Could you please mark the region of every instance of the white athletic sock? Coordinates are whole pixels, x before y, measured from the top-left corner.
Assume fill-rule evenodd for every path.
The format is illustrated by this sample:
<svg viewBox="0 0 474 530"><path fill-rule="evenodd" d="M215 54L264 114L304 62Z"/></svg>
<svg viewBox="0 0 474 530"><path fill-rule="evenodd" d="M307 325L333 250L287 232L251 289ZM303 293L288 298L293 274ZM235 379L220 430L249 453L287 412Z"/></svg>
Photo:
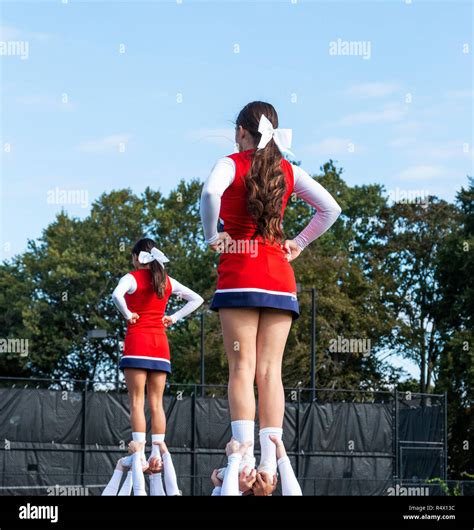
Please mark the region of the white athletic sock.
<svg viewBox="0 0 474 530"><path fill-rule="evenodd" d="M120 483L124 472L118 469L115 469L113 474L109 482L106 487L102 492L102 496L113 496L117 495Z"/></svg>
<svg viewBox="0 0 474 530"><path fill-rule="evenodd" d="M150 496L166 496L166 494L163 485L162 478L162 474L160 473L154 473L150 475Z"/></svg>
<svg viewBox="0 0 474 530"><path fill-rule="evenodd" d="M152 451L150 457L150 458L155 457L161 459L160 449L159 445L155 444L155 442L160 442L164 441L165 435L166 434L152 434Z"/></svg>
<svg viewBox="0 0 474 530"><path fill-rule="evenodd" d="M146 437L146 433L144 432L132 432L132 438L134 441L141 442L145 442L145 444L142 450L142 457L145 458L145 453Z"/></svg>
<svg viewBox="0 0 474 530"><path fill-rule="evenodd" d="M236 420L231 422L232 436L240 443L248 442L249 440L253 444L246 450L245 456L249 458L254 458L254 440L255 422L251 420Z"/></svg>
<svg viewBox="0 0 474 530"><path fill-rule="evenodd" d="M275 444L270 440L269 435L275 435L281 439L283 430L277 427L269 427L260 429L259 434L261 450L261 457L259 469L264 470L271 474L275 474L277 469L276 448Z"/></svg>
<svg viewBox="0 0 474 530"><path fill-rule="evenodd" d="M132 472L130 469L127 474L126 478L118 494L118 496L130 496L132 488L133 483L132 476Z"/></svg>

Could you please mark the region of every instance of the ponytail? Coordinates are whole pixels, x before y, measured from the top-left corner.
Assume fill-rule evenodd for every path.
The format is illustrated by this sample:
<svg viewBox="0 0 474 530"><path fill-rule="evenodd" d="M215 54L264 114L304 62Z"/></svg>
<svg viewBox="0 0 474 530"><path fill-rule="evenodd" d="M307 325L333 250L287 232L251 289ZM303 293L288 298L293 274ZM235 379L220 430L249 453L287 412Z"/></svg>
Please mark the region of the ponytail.
<svg viewBox="0 0 474 530"><path fill-rule="evenodd" d="M158 261L154 260L149 262L149 269L151 273L153 289L158 297L163 299L166 287L166 275L163 266ZM142 238L134 246L131 253L137 256L143 251L148 253L156 246L155 242L149 238Z"/></svg>

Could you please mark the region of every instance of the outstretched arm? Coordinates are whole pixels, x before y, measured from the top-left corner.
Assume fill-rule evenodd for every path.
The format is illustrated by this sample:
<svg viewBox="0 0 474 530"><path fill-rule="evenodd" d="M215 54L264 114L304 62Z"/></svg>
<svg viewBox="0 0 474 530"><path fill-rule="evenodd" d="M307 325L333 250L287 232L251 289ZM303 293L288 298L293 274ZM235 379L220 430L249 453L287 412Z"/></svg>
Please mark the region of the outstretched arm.
<svg viewBox="0 0 474 530"><path fill-rule="evenodd" d="M177 311L170 316L173 322L173 324L191 313L197 309L204 301L202 297L187 287L183 285L176 280L170 277L170 280L172 288L172 294L177 296L187 301L187 304Z"/></svg>
<svg viewBox="0 0 474 530"><path fill-rule="evenodd" d="M205 240L209 244L215 243L218 239L217 224L219 219L221 200L223 193L232 183L235 176L235 163L230 157L223 157L217 161L203 187L201 196L200 209L201 221L202 221Z"/></svg>
<svg viewBox="0 0 474 530"><path fill-rule="evenodd" d="M123 474L123 468L121 464L120 459L111 478L101 495L104 496L113 496L117 495L117 494Z"/></svg>
<svg viewBox="0 0 474 530"><path fill-rule="evenodd" d="M327 231L338 218L342 210L338 204L328 191L311 177L308 173L298 166L292 165L294 176L294 193L317 210L310 223L293 239L301 250L304 248Z"/></svg>

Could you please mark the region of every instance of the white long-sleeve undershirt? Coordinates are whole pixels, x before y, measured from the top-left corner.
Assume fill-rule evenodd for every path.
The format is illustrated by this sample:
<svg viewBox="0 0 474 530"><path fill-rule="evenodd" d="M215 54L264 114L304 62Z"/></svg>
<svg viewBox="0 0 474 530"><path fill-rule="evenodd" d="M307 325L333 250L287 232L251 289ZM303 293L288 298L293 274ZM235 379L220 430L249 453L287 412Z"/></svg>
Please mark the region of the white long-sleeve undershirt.
<svg viewBox="0 0 474 530"><path fill-rule="evenodd" d="M150 474L149 480L150 478L150 496L166 496L166 494L163 486L162 477L162 473L155 473L151 475Z"/></svg>
<svg viewBox="0 0 474 530"><path fill-rule="evenodd" d="M126 478L118 494L118 496L130 496L132 489L133 483L132 474L132 470L129 470L127 474Z"/></svg>
<svg viewBox="0 0 474 530"><path fill-rule="evenodd" d="M294 179L294 187L293 192L299 197L316 209L316 213L308 224L294 239L298 246L303 249L329 229L339 216L342 210L338 204L328 191L311 177L307 172L300 167L292 164ZM219 217L222 196L225 191L233 182L235 175L235 163L230 157L223 157L217 161L203 187L201 197L200 210L205 239L208 244L214 243L218 238L217 225Z"/></svg>
<svg viewBox="0 0 474 530"><path fill-rule="evenodd" d="M166 496L175 496L180 494L177 482L177 478L176 473L172 459L171 454L167 451L161 455L163 462L164 476L166 491Z"/></svg>
<svg viewBox="0 0 474 530"><path fill-rule="evenodd" d="M103 491L101 496L113 496L117 495L121 480L123 476L123 471L119 469L115 469L113 474L109 482Z"/></svg>
<svg viewBox="0 0 474 530"><path fill-rule="evenodd" d="M142 451L138 451L133 454L132 461L132 476L134 496L146 496L145 481L142 465L141 452Z"/></svg>
<svg viewBox="0 0 474 530"><path fill-rule="evenodd" d="M173 278L169 277L172 288L172 294L188 301L182 308L171 315L170 316L174 324L179 320L196 310L204 301L202 297ZM122 277L112 294L112 298L116 306L121 313L127 320L133 315L128 308L125 299L125 294L133 294L137 288L137 283L135 277L129 273Z"/></svg>
<svg viewBox="0 0 474 530"><path fill-rule="evenodd" d="M226 468L224 477L221 489L221 496L226 496L233 495L237 496L240 495L239 488L239 465L243 457L238 453L232 453L228 458L228 463Z"/></svg>
<svg viewBox="0 0 474 530"><path fill-rule="evenodd" d="M284 456L278 460L278 466L282 487L282 496L302 496L302 491L300 486L296 478L295 474L288 456Z"/></svg>

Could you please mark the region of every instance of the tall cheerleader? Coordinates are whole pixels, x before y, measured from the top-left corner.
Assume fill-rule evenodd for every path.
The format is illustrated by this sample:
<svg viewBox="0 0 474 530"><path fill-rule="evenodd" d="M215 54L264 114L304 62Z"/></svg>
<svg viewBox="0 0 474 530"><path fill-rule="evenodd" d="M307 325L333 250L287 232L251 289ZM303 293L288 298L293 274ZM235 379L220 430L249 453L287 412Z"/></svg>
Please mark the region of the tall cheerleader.
<svg viewBox="0 0 474 530"><path fill-rule="evenodd" d="M290 262L299 256L306 246L327 231L341 213L341 208L330 194L301 168L290 163L281 155L291 147L291 129L278 129L278 117L273 105L255 100L242 109L236 120L235 140L240 152L219 159L203 187L201 198L201 217L206 241L211 248L222 252L218 267L218 281L211 308L219 313L229 368L228 394L231 419L232 436L240 443L254 442L254 424L256 409L254 386L255 378L258 390L261 457L258 473L265 473L270 481L277 469L276 446L271 436L281 439L285 402L281 371L283 353L292 322L299 316L295 277ZM284 240L282 221L287 202L292 192L317 209L316 213L304 230L293 239ZM253 443L247 448L240 467L254 468ZM223 232L216 231L219 218L223 221Z"/></svg>
<svg viewBox="0 0 474 530"><path fill-rule="evenodd" d="M124 371L129 397L133 441L144 442L140 457L145 461L146 423L144 409L145 385L147 389L147 398L151 414L152 440L152 452L149 460L156 458L160 459L159 443L164 441L166 426L166 418L163 406L163 396L167 374L171 372L170 353L166 333L166 329L198 308L203 302L203 298L168 275L164 268L164 264L169 261L152 239L146 238L139 240L132 249L132 260L135 270L122 277L112 295L113 301L128 323L124 346L124 353L119 366ZM175 295L187 301L186 305L172 315L164 315L168 300L171 295Z"/></svg>

